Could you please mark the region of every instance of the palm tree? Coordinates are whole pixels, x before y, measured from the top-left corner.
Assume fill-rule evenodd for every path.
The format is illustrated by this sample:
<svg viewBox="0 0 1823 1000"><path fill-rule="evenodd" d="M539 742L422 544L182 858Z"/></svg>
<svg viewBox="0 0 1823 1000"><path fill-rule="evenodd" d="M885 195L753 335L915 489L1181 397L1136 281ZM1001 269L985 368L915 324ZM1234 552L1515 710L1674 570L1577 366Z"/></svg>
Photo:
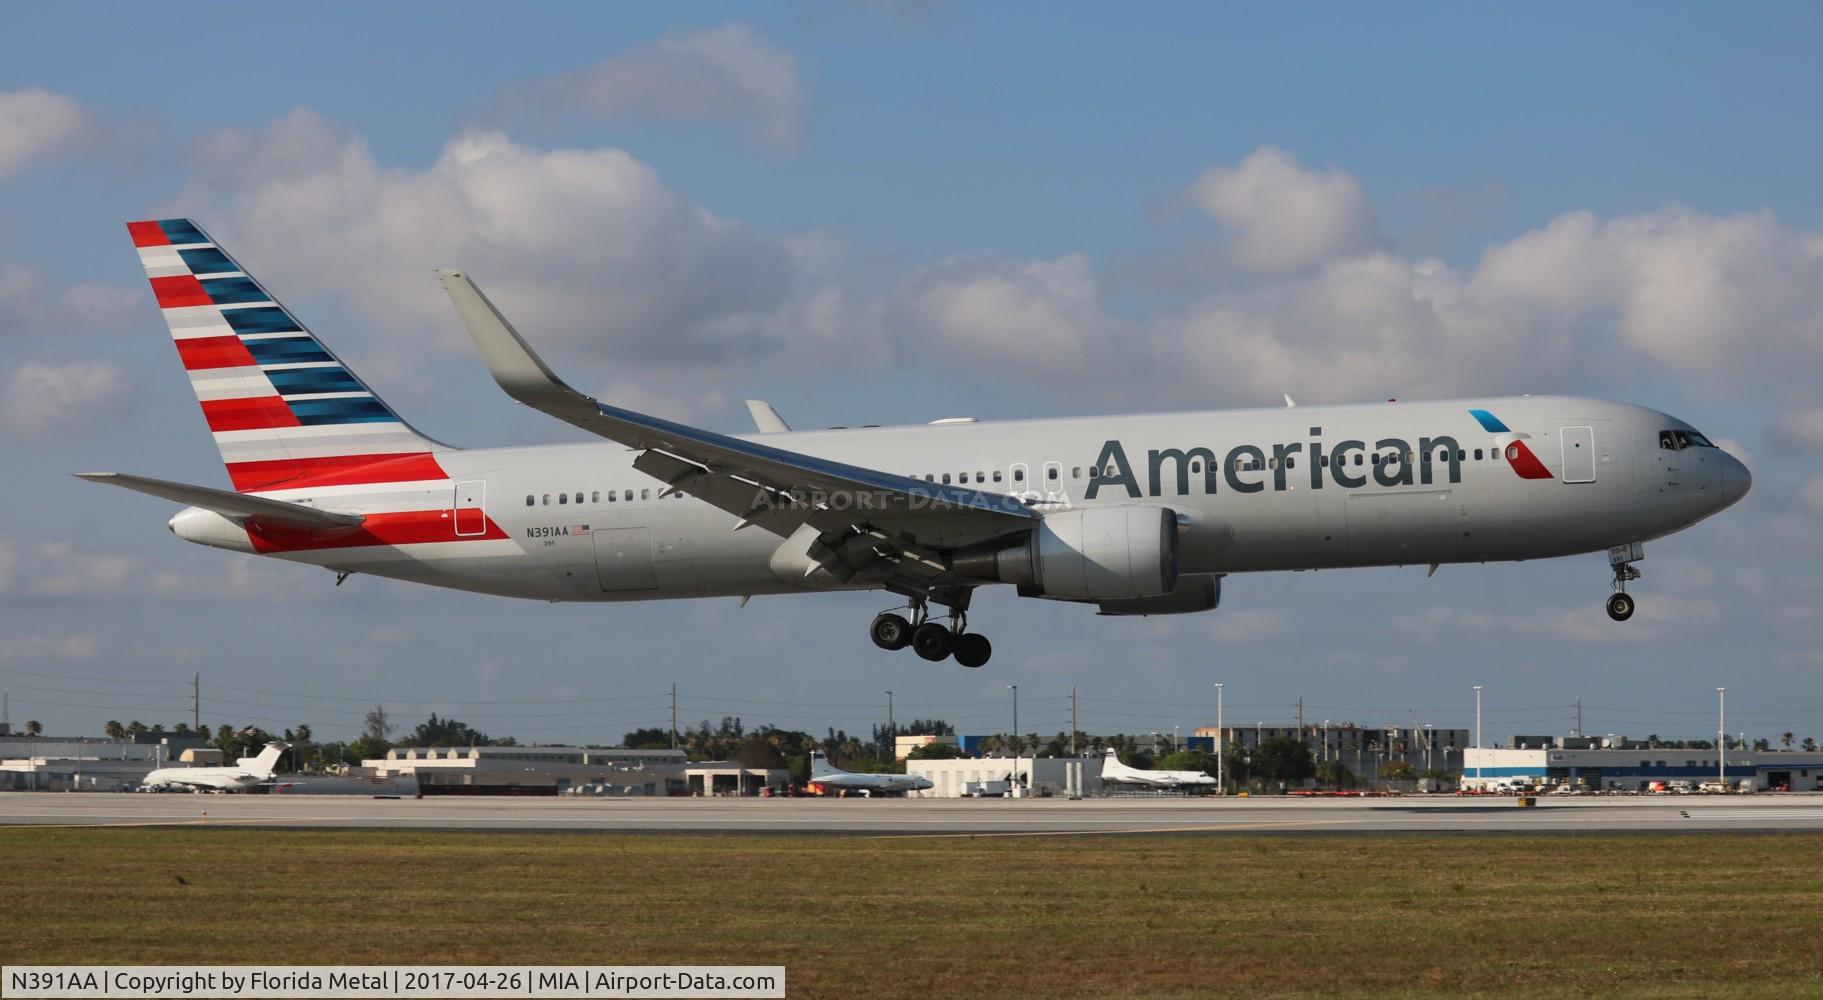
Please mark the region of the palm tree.
<svg viewBox="0 0 1823 1000"><path fill-rule="evenodd" d="M1781 742L1784 748L1789 751L1792 747L1795 738L1794 733L1787 731L1782 734L1781 738Z"/></svg>
<svg viewBox="0 0 1823 1000"><path fill-rule="evenodd" d="M43 729L42 723L37 720L28 720L25 724L26 731L29 736L36 737L42 735Z"/></svg>
<svg viewBox="0 0 1823 1000"><path fill-rule="evenodd" d="M1817 742L1813 737L1806 737L1802 742L1802 749L1807 752L1814 752L1818 749Z"/></svg>
<svg viewBox="0 0 1823 1000"><path fill-rule="evenodd" d="M110 720L104 726L104 732L107 737L117 740L124 739L126 735L125 727L118 720Z"/></svg>

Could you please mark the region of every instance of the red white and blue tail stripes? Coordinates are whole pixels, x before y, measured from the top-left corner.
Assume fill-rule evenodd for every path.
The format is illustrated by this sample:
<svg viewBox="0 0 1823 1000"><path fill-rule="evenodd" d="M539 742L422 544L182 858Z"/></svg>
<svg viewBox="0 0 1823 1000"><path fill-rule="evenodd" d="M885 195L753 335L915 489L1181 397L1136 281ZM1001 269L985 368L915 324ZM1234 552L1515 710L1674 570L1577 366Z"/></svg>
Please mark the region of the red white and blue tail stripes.
<svg viewBox="0 0 1823 1000"><path fill-rule="evenodd" d="M130 222L128 228L236 490L245 492L448 479L433 454L446 449L412 430L274 298L189 219Z"/></svg>

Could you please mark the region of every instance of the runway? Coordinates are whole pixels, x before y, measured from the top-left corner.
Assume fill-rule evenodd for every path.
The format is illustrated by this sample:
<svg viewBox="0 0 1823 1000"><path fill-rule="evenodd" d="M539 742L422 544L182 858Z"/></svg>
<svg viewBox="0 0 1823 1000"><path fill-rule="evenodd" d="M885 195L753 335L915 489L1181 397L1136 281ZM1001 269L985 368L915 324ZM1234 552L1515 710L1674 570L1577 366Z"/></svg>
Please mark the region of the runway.
<svg viewBox="0 0 1823 1000"><path fill-rule="evenodd" d="M1509 798L1420 797L1340 800L1234 799L1029 799L1025 800L670 798L463 798L389 799L325 796L0 792L0 825L51 827L139 827L372 828L421 830L684 832L703 833L817 833L910 836L1050 835L1200 833L1557 833L1611 831L1823 831L1823 795L1540 798L1535 808L1520 808Z"/></svg>

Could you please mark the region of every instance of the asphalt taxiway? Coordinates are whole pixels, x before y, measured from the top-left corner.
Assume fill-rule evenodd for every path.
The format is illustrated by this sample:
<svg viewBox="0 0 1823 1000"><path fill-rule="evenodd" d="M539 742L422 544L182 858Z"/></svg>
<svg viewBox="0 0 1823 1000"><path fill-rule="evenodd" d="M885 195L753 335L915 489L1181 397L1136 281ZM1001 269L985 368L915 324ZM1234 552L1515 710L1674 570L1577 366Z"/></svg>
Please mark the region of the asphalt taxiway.
<svg viewBox="0 0 1823 1000"><path fill-rule="evenodd" d="M328 796L0 792L0 826L357 828L428 830L809 833L934 836L1288 832L1325 833L1452 832L1522 833L1620 831L1823 831L1823 795L1596 797L1540 797L1534 808L1521 808L1511 798L1413 797L1364 799L1014 799L560 798L441 797L392 799Z"/></svg>

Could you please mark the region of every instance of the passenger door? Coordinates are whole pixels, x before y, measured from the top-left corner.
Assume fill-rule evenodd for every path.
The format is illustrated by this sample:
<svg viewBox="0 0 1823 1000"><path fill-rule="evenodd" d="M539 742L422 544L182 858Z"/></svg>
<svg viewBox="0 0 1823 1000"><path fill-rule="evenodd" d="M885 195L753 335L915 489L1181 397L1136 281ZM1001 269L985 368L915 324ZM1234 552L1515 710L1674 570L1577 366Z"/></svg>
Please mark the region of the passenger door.
<svg viewBox="0 0 1823 1000"><path fill-rule="evenodd" d="M469 480L456 482L453 505L454 521L454 534L458 537L470 537L486 534L486 517L484 507L485 481Z"/></svg>
<svg viewBox="0 0 1823 1000"><path fill-rule="evenodd" d="M1594 439L1594 430L1592 426L1561 427L1560 438L1562 452L1561 469L1562 481L1566 483L1594 483L1596 476L1596 459Z"/></svg>

